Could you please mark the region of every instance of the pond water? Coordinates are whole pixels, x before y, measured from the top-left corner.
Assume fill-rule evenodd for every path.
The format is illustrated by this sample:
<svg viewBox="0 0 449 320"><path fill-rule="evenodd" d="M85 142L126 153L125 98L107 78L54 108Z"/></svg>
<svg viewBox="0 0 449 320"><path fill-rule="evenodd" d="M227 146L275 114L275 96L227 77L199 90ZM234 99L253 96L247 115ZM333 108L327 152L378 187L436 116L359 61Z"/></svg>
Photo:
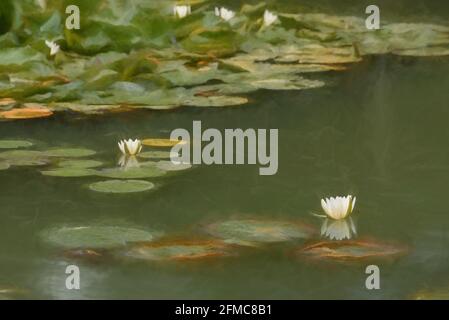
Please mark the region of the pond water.
<svg viewBox="0 0 449 320"><path fill-rule="evenodd" d="M180 174L151 179L159 186L150 192L112 195L93 192L85 185L105 179L97 177L62 178L41 175L39 167L15 167L0 171L0 288L16 288L21 291L19 298L93 299L141 298L148 299L315 299L385 299L410 298L422 290L449 289L449 224L446 191L449 180L448 154L449 57L417 58L380 55L368 57L344 71L315 74L313 79L325 79L327 86L303 91L276 91L262 90L249 94L250 103L236 108L184 108L167 111L137 111L96 116L60 113L48 118L0 123L0 138L5 139L25 139L45 147L75 146L96 150L97 154L88 158L102 161L108 166L116 166L119 156L117 140L129 137L167 137L174 128L191 128L193 120L201 120L204 128L279 128L279 172L272 176L259 176L257 166L197 166ZM323 221L310 213L321 212L320 199L326 196L356 194L358 203L352 216L357 229L356 239L372 239L408 247L407 253L394 260L375 260L381 271L381 290L367 290L365 285L367 261L357 261L350 263L309 261L293 254L305 242L297 240L256 247L235 248L235 255L194 261L148 261L120 259L82 259L66 256L43 240L42 232L59 226L122 225L161 231L170 238L209 239L204 226L215 222L238 218L278 221L301 221L319 229ZM384 2L387 14L398 20L416 19L440 23L449 16L449 6L441 0L427 4L423 1L413 2L417 9L411 10L407 1ZM65 268L71 264L79 265L81 273L81 290L67 290ZM335 14L353 12L356 1L337 7L329 1L321 1L315 7ZM315 1L303 1L305 6Z"/></svg>

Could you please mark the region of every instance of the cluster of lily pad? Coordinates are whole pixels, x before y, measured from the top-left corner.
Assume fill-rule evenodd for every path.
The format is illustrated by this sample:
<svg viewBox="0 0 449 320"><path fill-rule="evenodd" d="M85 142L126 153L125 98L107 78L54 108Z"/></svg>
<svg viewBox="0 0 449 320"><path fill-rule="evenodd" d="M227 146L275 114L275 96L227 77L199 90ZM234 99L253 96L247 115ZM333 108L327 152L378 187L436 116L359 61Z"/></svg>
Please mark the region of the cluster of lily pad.
<svg viewBox="0 0 449 320"><path fill-rule="evenodd" d="M103 162L89 158L95 155L96 151L84 148L52 148L45 150L36 150L32 142L24 140L0 140L0 150L6 150L0 152L0 170L5 170L15 166L21 167L26 166L38 167L43 175L53 177L75 178L84 177L96 177L109 178L109 180L94 182L88 185L89 190L106 193L131 193L147 191L155 188L156 184L145 179L164 177L168 172L190 169L192 165L185 165L175 166L170 160L170 153L154 149L140 154L137 159L135 156L119 161L119 165L105 168ZM153 146L172 145L173 141L166 139L147 139L142 142Z"/></svg>
<svg viewBox="0 0 449 320"><path fill-rule="evenodd" d="M312 73L346 69L348 65L359 62L367 55L391 53L406 56L432 56L449 55L449 26L420 23L383 23L380 30L366 30L364 18L304 12L296 13L270 12L265 4L243 5L238 11L227 8L216 8L212 2L204 0L189 1L189 9L177 8L181 4L175 1L108 0L94 1L81 1L82 25L80 30L69 30L64 27L65 22L64 1L47 1L45 6L39 6L35 0L12 1L10 11L3 14L11 14L11 25L0 38L0 118L10 119L25 118L29 108L31 115L49 116L52 112L68 110L87 114L140 108L158 110L166 110L183 106L214 107L243 105L249 101L246 94L260 89L279 90L300 90L325 86L324 80L307 78L307 74ZM15 108L22 108L18 117Z"/></svg>

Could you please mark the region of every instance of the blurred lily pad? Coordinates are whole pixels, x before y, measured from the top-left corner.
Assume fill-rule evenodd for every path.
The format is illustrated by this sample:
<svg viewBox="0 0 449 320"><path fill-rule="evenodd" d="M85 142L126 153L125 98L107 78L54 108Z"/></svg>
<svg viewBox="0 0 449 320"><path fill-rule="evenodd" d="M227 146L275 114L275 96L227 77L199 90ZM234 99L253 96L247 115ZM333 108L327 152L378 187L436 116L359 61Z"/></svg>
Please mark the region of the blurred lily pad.
<svg viewBox="0 0 449 320"><path fill-rule="evenodd" d="M203 96L195 96L191 98L184 101L184 105L190 106L201 107L217 107L238 106L249 103L249 100L244 97L232 96L228 96L222 95L220 96L211 96L207 97Z"/></svg>
<svg viewBox="0 0 449 320"><path fill-rule="evenodd" d="M60 148L56 149L53 149L44 151L43 153L45 156L52 157L70 158L87 157L96 154L96 151L88 149L82 148Z"/></svg>
<svg viewBox="0 0 449 320"><path fill-rule="evenodd" d="M0 114L0 118L9 119L27 119L42 118L52 116L53 112L47 108L39 106L39 107L35 106L37 107L32 107L16 108L6 111L1 111Z"/></svg>
<svg viewBox="0 0 449 320"><path fill-rule="evenodd" d="M300 250L299 253L307 257L318 259L345 260L360 260L372 258L383 258L396 257L403 254L407 251L406 247L369 241L360 241L346 240L344 241L326 241L310 245Z"/></svg>
<svg viewBox="0 0 449 320"><path fill-rule="evenodd" d="M152 189L156 186L152 183L147 181L139 180L108 180L90 184L89 188L94 191L106 193L130 193L147 191Z"/></svg>
<svg viewBox="0 0 449 320"><path fill-rule="evenodd" d="M58 163L59 168L60 167L77 168L79 169L84 168L94 168L102 166L103 164L102 162L95 160L66 160Z"/></svg>
<svg viewBox="0 0 449 320"><path fill-rule="evenodd" d="M50 170L45 171L41 171L42 174L47 176L60 177L81 177L92 176L96 174L96 171L91 169L83 168L72 168L68 167L66 168L61 168Z"/></svg>
<svg viewBox="0 0 449 320"><path fill-rule="evenodd" d="M11 149L24 148L29 147L33 145L33 143L28 141L22 140L0 140L0 149Z"/></svg>
<svg viewBox="0 0 449 320"><path fill-rule="evenodd" d="M160 233L134 228L115 226L80 226L76 227L70 227L54 228L44 231L41 235L44 241L52 245L59 247L76 249L74 248L112 248L125 245L130 242L151 241L160 235Z"/></svg>
<svg viewBox="0 0 449 320"><path fill-rule="evenodd" d="M246 220L231 220L220 222L207 226L206 231L212 235L224 239L225 242L229 243L252 246L261 243L270 243L283 242L298 239L306 239L311 237L316 231L311 227L302 223L294 222L273 221L248 219Z"/></svg>
<svg viewBox="0 0 449 320"><path fill-rule="evenodd" d="M39 151L29 150L10 150L8 151L0 152L0 159L2 159L6 162L13 166L41 166L50 163L50 161L43 153Z"/></svg>
<svg viewBox="0 0 449 320"><path fill-rule="evenodd" d="M10 164L6 162L2 161L0 163L0 171L3 170L7 170L10 166Z"/></svg>
<svg viewBox="0 0 449 320"><path fill-rule="evenodd" d="M228 245L220 241L208 240L201 241L183 240L177 240L175 241L169 241L142 243L135 244L124 250L121 255L122 256L129 259L135 259L149 261L169 261L176 260L178 261L195 260L216 257L223 257L232 255L229 245Z"/></svg>
<svg viewBox="0 0 449 320"><path fill-rule="evenodd" d="M172 147L178 144L182 144L181 145L188 143L187 141L177 140L168 139L156 138L150 138L146 139L143 139L142 142L143 145L154 147Z"/></svg>

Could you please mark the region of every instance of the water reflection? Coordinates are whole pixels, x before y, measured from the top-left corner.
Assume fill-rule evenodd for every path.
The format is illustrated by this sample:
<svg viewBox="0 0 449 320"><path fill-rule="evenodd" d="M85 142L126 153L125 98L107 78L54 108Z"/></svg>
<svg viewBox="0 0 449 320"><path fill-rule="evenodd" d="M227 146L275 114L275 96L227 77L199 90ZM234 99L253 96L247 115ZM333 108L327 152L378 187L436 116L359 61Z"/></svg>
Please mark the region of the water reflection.
<svg viewBox="0 0 449 320"><path fill-rule="evenodd" d="M140 166L139 163L138 159L134 156L132 156L122 155L119 160L118 163L118 165L122 168L126 170L127 169L136 168Z"/></svg>
<svg viewBox="0 0 449 320"><path fill-rule="evenodd" d="M325 219L321 227L321 235L332 240L341 240L350 239L357 234L356 226L351 218L344 219L338 220Z"/></svg>

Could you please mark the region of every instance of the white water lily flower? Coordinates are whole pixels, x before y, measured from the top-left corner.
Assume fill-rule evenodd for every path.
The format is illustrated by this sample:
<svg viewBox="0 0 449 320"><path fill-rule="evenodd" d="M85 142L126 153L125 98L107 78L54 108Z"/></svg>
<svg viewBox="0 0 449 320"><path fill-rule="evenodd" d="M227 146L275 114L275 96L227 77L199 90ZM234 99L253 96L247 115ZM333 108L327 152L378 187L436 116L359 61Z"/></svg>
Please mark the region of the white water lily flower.
<svg viewBox="0 0 449 320"><path fill-rule="evenodd" d="M50 48L50 55L52 56L59 52L60 48L60 46L53 41L50 41L46 40L45 42L46 46Z"/></svg>
<svg viewBox="0 0 449 320"><path fill-rule="evenodd" d="M183 18L190 14L191 14L191 6L189 5L176 5L175 7L174 5L173 11L174 15L179 18Z"/></svg>
<svg viewBox="0 0 449 320"><path fill-rule="evenodd" d="M356 197L349 195L345 197L332 197L321 200L321 204L323 209L327 215L331 218L336 220L343 219L349 215L353 210L355 206Z"/></svg>
<svg viewBox="0 0 449 320"><path fill-rule="evenodd" d="M43 9L46 9L47 3L46 5L46 0L36 0L37 4Z"/></svg>
<svg viewBox="0 0 449 320"><path fill-rule="evenodd" d="M118 144L119 148L124 155L136 155L141 152L142 146L141 141L137 139L134 140L131 139L127 140L122 140L118 142Z"/></svg>
<svg viewBox="0 0 449 320"><path fill-rule="evenodd" d="M235 17L235 12L231 10L229 10L223 7L219 8L217 6L215 9L215 15L221 18L226 21L228 21Z"/></svg>
<svg viewBox="0 0 449 320"><path fill-rule="evenodd" d="M321 235L332 240L340 240L351 239L353 235L356 235L356 229L354 224L351 218L347 219L335 220L326 219L323 223L321 229Z"/></svg>
<svg viewBox="0 0 449 320"><path fill-rule="evenodd" d="M278 17L278 16L268 10L265 10L263 18L263 22L264 26L268 27L276 21L277 21Z"/></svg>

